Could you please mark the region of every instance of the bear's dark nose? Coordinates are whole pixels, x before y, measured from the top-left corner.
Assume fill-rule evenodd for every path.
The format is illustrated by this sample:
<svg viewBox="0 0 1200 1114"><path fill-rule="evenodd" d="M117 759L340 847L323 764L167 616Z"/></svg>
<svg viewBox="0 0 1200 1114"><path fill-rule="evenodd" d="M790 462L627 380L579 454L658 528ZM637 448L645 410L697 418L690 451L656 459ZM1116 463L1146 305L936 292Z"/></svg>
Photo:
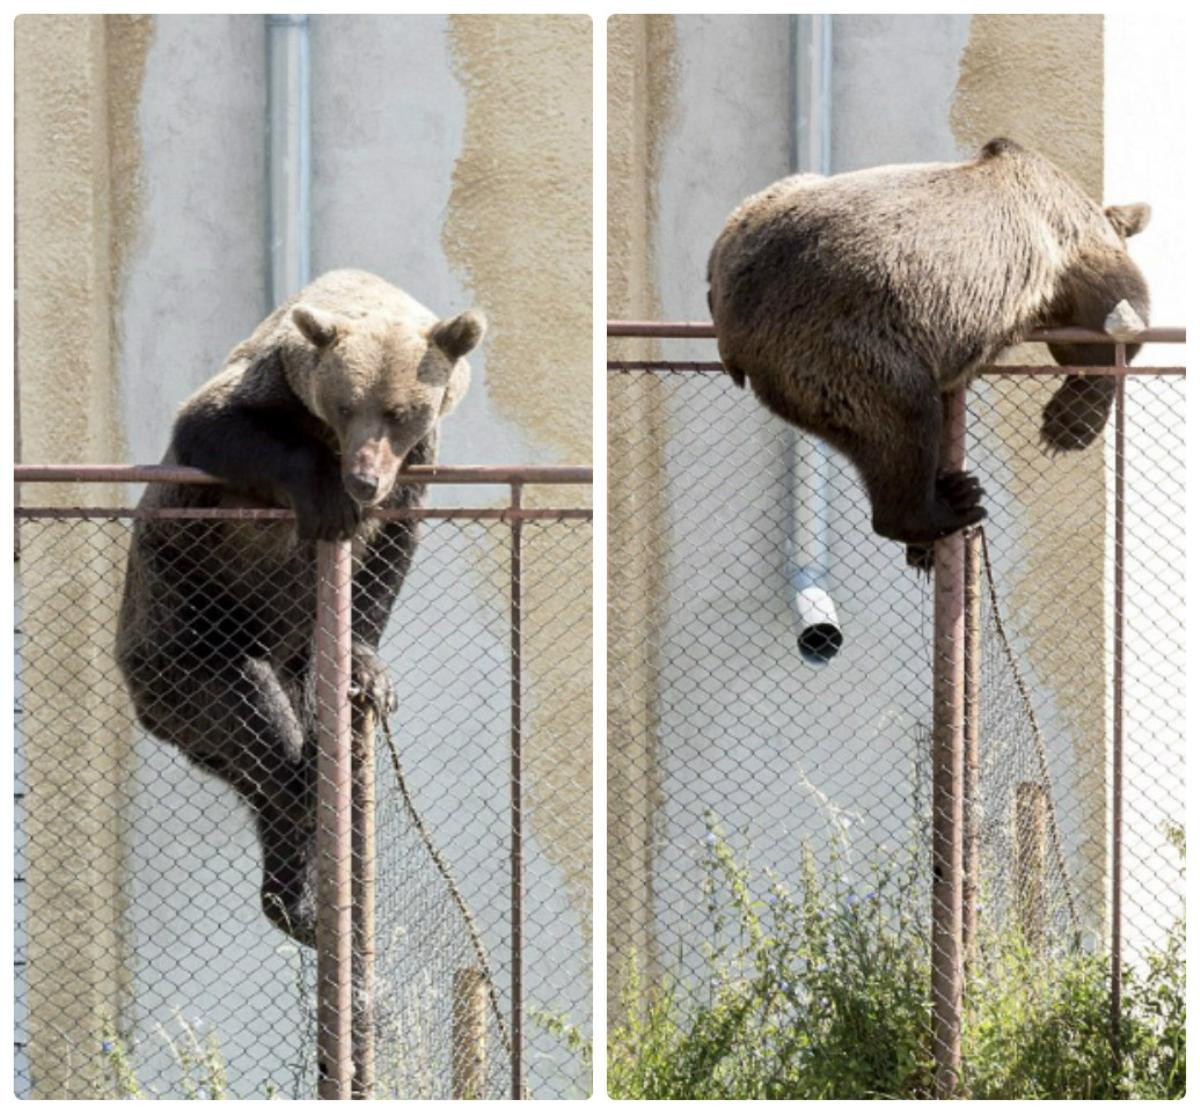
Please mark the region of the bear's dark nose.
<svg viewBox="0 0 1200 1114"><path fill-rule="evenodd" d="M369 502L375 498L379 488L379 480L377 476L365 473L350 473L345 478L345 484L350 496L361 502Z"/></svg>

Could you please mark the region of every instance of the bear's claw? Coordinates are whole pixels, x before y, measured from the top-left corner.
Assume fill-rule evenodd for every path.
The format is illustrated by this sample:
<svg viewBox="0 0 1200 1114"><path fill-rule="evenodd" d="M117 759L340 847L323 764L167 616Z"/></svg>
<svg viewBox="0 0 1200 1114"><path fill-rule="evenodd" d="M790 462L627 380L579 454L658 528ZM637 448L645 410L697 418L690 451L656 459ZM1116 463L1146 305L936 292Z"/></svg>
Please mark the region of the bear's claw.
<svg viewBox="0 0 1200 1114"><path fill-rule="evenodd" d="M352 701L364 703L374 708L378 714L388 715L397 709L397 698L386 666L377 653L364 643L356 643L352 649L352 663L350 697Z"/></svg>

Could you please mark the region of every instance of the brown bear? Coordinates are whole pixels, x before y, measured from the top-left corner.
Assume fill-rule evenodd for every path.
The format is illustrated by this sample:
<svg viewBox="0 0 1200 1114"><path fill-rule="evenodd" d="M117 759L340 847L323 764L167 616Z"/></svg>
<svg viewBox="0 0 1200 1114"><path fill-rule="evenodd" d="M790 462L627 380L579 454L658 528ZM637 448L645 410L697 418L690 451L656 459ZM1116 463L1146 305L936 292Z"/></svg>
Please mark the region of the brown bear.
<svg viewBox="0 0 1200 1114"><path fill-rule="evenodd" d="M908 543L927 543L984 519L981 485L967 473L937 474L943 395L1036 326L1100 327L1123 299L1146 322L1149 312L1147 283L1125 249L1125 239L1144 228L1150 211L1144 204L1101 208L1049 160L1006 139L994 139L968 162L885 166L827 177L805 174L784 179L746 200L730 215L709 256L709 302L724 368L740 387L748 379L757 397L775 414L830 443L855 463L869 495L875 532ZM1115 390L1112 377L1067 377L1043 413L1042 440L1053 450L1077 450L1091 444L1105 424ZM1112 345L1053 344L1050 351L1060 365L1112 365Z"/></svg>
<svg viewBox="0 0 1200 1114"><path fill-rule="evenodd" d="M416 548L414 522L372 518L370 508L414 507L423 499L423 486L394 483L400 466L435 462L439 421L461 400L470 379L464 356L480 342L486 324L474 310L442 320L395 286L362 271L335 271L322 276L273 313L230 354L221 372L182 404L163 463L196 467L221 479L220 487L150 483L139 506L145 509L262 505L292 510L294 521L139 519L134 527L117 635L117 655L140 725L234 788L254 813L263 854L262 903L267 917L297 940L311 945L315 934L314 846L315 720L312 646L315 606L315 544L318 539L353 539L353 683L384 710L395 702L377 647Z"/></svg>

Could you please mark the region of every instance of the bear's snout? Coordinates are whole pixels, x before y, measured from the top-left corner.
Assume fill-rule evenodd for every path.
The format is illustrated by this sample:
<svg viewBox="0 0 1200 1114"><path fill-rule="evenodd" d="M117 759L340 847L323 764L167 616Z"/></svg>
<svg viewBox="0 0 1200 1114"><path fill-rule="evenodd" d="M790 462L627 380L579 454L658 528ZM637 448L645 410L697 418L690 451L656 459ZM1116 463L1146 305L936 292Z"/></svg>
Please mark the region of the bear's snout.
<svg viewBox="0 0 1200 1114"><path fill-rule="evenodd" d="M379 476L375 473L363 471L357 471L343 475L343 481L347 492L358 502L364 504L370 504L376 501L380 494L381 482Z"/></svg>

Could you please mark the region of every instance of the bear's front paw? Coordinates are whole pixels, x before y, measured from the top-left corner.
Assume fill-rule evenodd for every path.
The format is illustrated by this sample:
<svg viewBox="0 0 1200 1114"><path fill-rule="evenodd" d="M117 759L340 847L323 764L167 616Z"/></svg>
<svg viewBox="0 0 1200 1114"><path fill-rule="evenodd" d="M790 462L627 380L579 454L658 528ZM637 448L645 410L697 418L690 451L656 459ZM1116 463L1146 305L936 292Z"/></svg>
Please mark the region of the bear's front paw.
<svg viewBox="0 0 1200 1114"><path fill-rule="evenodd" d="M339 483L336 489L328 487L323 491L305 491L294 499L298 538L302 540L347 540L353 536L361 521L362 513L359 504L349 496Z"/></svg>
<svg viewBox="0 0 1200 1114"><path fill-rule="evenodd" d="M1042 417L1041 440L1045 449L1055 455L1065 452L1076 452L1088 447L1097 439L1107 423L1115 392L1112 377L1094 376L1074 376L1066 379L1045 406Z"/></svg>
<svg viewBox="0 0 1200 1114"><path fill-rule="evenodd" d="M352 649L351 689L350 694L352 701L361 702L374 708L379 714L386 715L396 711L397 703L394 689L386 666L377 653L364 643L355 643Z"/></svg>
<svg viewBox="0 0 1200 1114"><path fill-rule="evenodd" d="M1101 416L1086 410L1080 410L1059 402L1056 395L1044 409L1040 435L1042 445L1051 455L1079 451L1089 446L1096 438L1108 415Z"/></svg>
<svg viewBox="0 0 1200 1114"><path fill-rule="evenodd" d="M934 551L932 545L912 543L907 545L905 554L906 564L927 578L931 575L934 565Z"/></svg>

